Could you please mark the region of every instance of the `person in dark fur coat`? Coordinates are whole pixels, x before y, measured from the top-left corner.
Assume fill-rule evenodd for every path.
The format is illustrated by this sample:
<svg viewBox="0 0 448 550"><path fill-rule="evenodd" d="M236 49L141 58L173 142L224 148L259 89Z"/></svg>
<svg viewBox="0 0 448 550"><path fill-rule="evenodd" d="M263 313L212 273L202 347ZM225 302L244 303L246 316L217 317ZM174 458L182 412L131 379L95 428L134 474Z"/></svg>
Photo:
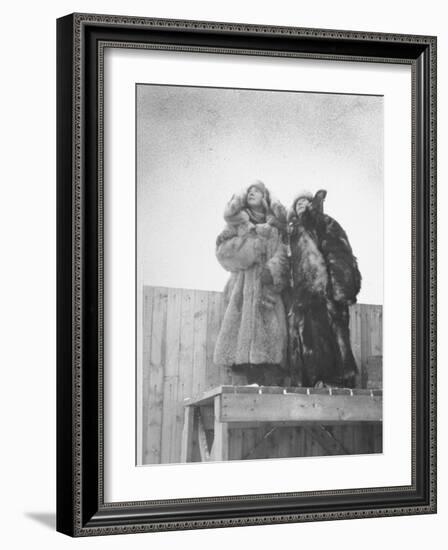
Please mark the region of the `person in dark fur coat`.
<svg viewBox="0 0 448 550"><path fill-rule="evenodd" d="M361 286L361 276L346 233L337 221L323 212L323 203L327 192L321 189L314 196L308 192L302 193L296 198L288 214L292 281L289 314L289 347L290 367L300 383L305 386L335 386L354 387L358 369L351 349L349 329L349 305L355 303Z"/></svg>
<svg viewBox="0 0 448 550"><path fill-rule="evenodd" d="M262 182L256 181L241 195L234 195L226 206L224 216L226 227L217 238L216 255L219 262L231 274L224 291L225 311L214 352L214 361L216 365L231 367L237 379L242 383L266 385L283 385L287 350L287 329L286 314L281 293L289 282L289 267L286 242L286 210L279 202L271 199L269 191Z"/></svg>

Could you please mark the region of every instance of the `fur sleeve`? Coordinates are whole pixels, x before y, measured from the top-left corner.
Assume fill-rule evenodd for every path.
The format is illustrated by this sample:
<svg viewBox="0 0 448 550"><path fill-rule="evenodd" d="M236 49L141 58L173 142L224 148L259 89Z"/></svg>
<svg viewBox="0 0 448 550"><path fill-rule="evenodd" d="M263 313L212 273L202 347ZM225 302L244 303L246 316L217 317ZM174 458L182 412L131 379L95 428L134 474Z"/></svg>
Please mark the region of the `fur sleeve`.
<svg viewBox="0 0 448 550"><path fill-rule="evenodd" d="M249 216L244 210L245 200L244 195L237 194L232 196L232 197L227 204L224 211L224 218L226 222L230 225L236 226L240 224L245 223L249 221Z"/></svg>
<svg viewBox="0 0 448 550"><path fill-rule="evenodd" d="M323 215L321 223L319 227L319 236L321 240L321 249L326 262L329 276L331 280L331 288L332 298L339 302L356 303L356 298L361 286L361 275L358 266L357 258L354 255L346 233L340 225L334 219L327 215Z"/></svg>
<svg viewBox="0 0 448 550"><path fill-rule="evenodd" d="M274 227L275 227L282 233L286 233L287 220L287 216L285 207L277 200L273 200L271 207L270 212L267 216L267 222Z"/></svg>
<svg viewBox="0 0 448 550"><path fill-rule="evenodd" d="M266 266L270 271L273 281L273 285L276 291L280 292L289 285L289 262L287 254L287 246L280 241L278 247L275 253L266 264Z"/></svg>
<svg viewBox="0 0 448 550"><path fill-rule="evenodd" d="M234 272L248 269L260 261L265 251L265 247L263 241L258 237L254 231L249 230L244 234L239 233L238 235L223 242L217 246L216 253L217 258L220 263L227 271Z"/></svg>

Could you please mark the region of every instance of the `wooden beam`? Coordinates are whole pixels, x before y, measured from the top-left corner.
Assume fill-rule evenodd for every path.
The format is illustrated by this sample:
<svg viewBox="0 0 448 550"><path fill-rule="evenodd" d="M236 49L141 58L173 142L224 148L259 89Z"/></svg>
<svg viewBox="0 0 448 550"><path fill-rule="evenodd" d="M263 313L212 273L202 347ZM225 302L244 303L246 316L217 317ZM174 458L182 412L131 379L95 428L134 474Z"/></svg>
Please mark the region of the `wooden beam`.
<svg viewBox="0 0 448 550"><path fill-rule="evenodd" d="M350 453L347 450L339 440L333 436L333 435L326 427L322 425L317 425L315 424L304 427L306 431L323 449L327 455L345 455Z"/></svg>
<svg viewBox="0 0 448 550"><path fill-rule="evenodd" d="M289 421L302 422L337 423L373 421L381 422L382 418L382 397L373 395L356 395L302 394L296 393L292 394L270 394L260 393L254 394L226 393L221 395L221 409L219 413L222 422L264 422Z"/></svg>
<svg viewBox="0 0 448 550"><path fill-rule="evenodd" d="M213 403L213 401L216 395L221 395L223 386L218 386L211 389L203 392L200 396L194 398L186 399L184 403L186 406L195 405L200 405L209 404Z"/></svg>
<svg viewBox="0 0 448 550"><path fill-rule="evenodd" d="M185 404L190 405L203 405L212 404L213 400L216 395L227 394L260 394L258 393L279 395L282 394L321 395L370 396L382 396L382 389L363 389L357 388L353 389L345 388L318 388L296 387L264 386L253 386L246 385L242 386L234 385L221 385L203 392L198 396L185 400Z"/></svg>
<svg viewBox="0 0 448 550"><path fill-rule="evenodd" d="M249 453L242 457L243 460L254 458L257 453L263 446L268 438L274 433L277 428L277 427L273 426L275 427L269 427L266 431L261 440L251 449Z"/></svg>
<svg viewBox="0 0 448 550"><path fill-rule="evenodd" d="M199 413L202 423L203 427L205 431L210 430L214 430L214 407L212 402L210 405L198 406Z"/></svg>
<svg viewBox="0 0 448 550"><path fill-rule="evenodd" d="M204 427L201 414L201 411L198 407L197 418L198 440L200 454L202 462L208 462L211 458Z"/></svg>
<svg viewBox="0 0 448 550"><path fill-rule="evenodd" d="M227 422L222 421L221 412L222 408L221 403L222 395L217 395L214 399L215 420L214 425L214 439L212 449L212 460L217 461L224 461L228 460L229 450L229 431Z"/></svg>
<svg viewBox="0 0 448 550"><path fill-rule="evenodd" d="M182 435L181 451L181 455L180 459L181 463L192 462L193 440L194 417L195 411L194 407L186 406L184 412L184 423Z"/></svg>

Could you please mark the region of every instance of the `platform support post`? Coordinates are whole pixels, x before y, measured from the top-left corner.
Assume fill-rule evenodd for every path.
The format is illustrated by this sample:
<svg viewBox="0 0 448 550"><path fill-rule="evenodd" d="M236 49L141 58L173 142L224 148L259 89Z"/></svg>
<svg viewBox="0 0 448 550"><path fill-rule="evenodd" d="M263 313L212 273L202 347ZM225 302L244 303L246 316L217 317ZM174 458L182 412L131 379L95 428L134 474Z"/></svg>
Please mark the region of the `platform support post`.
<svg viewBox="0 0 448 550"><path fill-rule="evenodd" d="M221 394L214 397L214 439L212 449L212 460L217 461L225 461L229 459L229 431L228 422L221 422Z"/></svg>
<svg viewBox="0 0 448 550"><path fill-rule="evenodd" d="M184 423L182 435L181 450L181 463L192 462L193 440L194 418L195 407L191 406L185 406L184 415Z"/></svg>

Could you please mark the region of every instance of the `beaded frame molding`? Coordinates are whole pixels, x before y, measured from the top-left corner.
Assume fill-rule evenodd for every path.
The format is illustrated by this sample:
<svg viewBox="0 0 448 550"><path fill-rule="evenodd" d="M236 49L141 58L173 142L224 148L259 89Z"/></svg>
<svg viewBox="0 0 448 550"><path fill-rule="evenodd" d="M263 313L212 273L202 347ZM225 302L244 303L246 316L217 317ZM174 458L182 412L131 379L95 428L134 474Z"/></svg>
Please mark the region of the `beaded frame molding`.
<svg viewBox="0 0 448 550"><path fill-rule="evenodd" d="M436 37L194 21L86 14L73 14L57 20L57 252L58 256L57 415L57 530L71 536L82 536L342 519L436 513ZM105 47L140 48L211 53L407 64L412 70L412 273L412 482L409 486L184 499L157 501L145 501L110 503L104 502L103 473L103 74L104 51Z"/></svg>

